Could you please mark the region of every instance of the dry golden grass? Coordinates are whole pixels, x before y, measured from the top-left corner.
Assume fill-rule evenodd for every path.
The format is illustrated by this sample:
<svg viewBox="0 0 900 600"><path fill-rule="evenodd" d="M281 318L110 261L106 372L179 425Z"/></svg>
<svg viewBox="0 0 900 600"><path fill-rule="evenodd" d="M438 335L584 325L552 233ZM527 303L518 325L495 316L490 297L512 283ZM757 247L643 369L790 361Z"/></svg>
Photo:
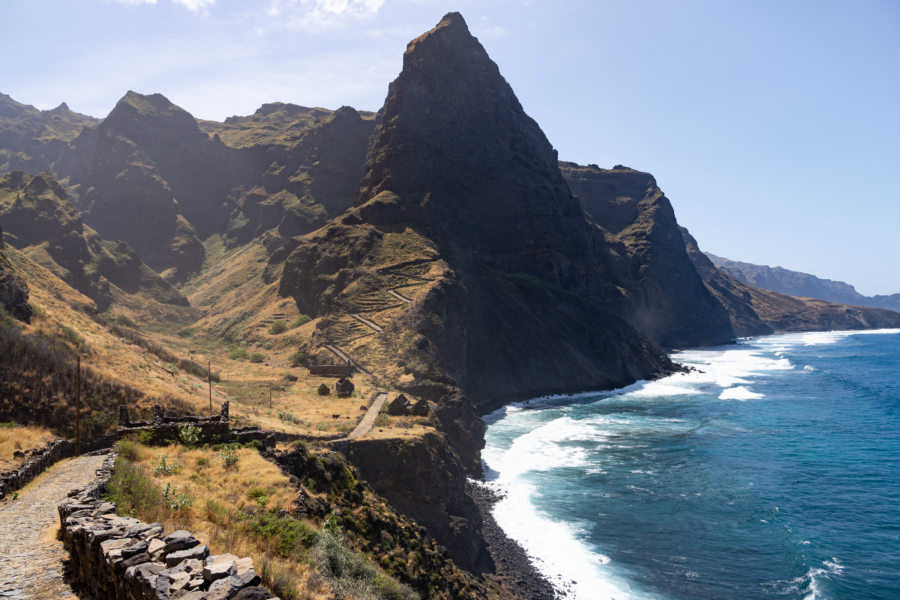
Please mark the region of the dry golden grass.
<svg viewBox="0 0 900 600"><path fill-rule="evenodd" d="M250 511L273 513L292 509L297 491L278 467L262 458L257 451L244 448L237 449L238 462L231 468L226 468L219 452L206 448L189 449L183 446L147 447L133 443L136 464L143 468L144 474L162 489L168 485L173 495L182 493L192 500L192 506L137 515L141 519L159 521L167 530L186 529L202 542L208 545L213 555L227 552L240 556L250 556L258 573L267 570L270 578L279 578L283 596L311 600L332 598L329 587L319 576L312 562L295 556L283 557L277 551L280 541L277 534L264 540L250 533L251 521L244 516ZM178 465L173 474L157 473L156 468L165 454L167 465ZM319 524L308 523L310 529L319 529Z"/></svg>
<svg viewBox="0 0 900 600"><path fill-rule="evenodd" d="M41 447L54 438L53 434L44 428L31 426L19 426L7 427L0 427L0 472L5 472L19 467L25 460L12 457L15 451L23 451Z"/></svg>

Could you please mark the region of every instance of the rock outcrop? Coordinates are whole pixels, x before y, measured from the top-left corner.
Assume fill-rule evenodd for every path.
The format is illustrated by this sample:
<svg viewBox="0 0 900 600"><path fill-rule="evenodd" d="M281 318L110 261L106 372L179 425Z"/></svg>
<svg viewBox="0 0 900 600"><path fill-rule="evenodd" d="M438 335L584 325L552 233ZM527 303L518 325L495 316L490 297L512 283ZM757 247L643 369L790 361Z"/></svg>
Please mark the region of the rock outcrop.
<svg viewBox="0 0 900 600"><path fill-rule="evenodd" d="M31 307L28 303L29 291L28 287L24 280L18 276L9 260L4 253L4 243L2 226L0 226L0 305L14 317L25 322L30 322L32 311Z"/></svg>
<svg viewBox="0 0 900 600"><path fill-rule="evenodd" d="M622 318L624 300L605 264L609 248L600 231L588 221L559 171L556 153L534 121L525 114L513 92L459 15L451 12L434 29L408 44L402 74L392 83L379 116L355 208L314 233L300 239L285 265L281 291L294 296L302 312L319 316L343 311L359 291L372 289L390 270L431 264L429 293L385 329L382 340L415 383L409 386L412 394L439 401L435 410L439 418L452 399L467 402L452 392L458 385L483 411L516 397L619 385L673 368L663 353ZM459 446L469 455L480 443L480 427L470 426L471 437ZM455 411L458 426L468 421Z"/></svg>
<svg viewBox="0 0 900 600"><path fill-rule="evenodd" d="M627 296L626 319L651 340L667 348L728 343L734 336L729 317L722 305L710 294L687 254L672 205L657 185L652 175L621 166L606 170L593 165L585 166L563 162L560 168L570 187L586 212L604 232L612 249L608 269Z"/></svg>
<svg viewBox="0 0 900 600"><path fill-rule="evenodd" d="M102 311L112 302L111 286L116 286L128 293L144 293L162 303L187 306L187 300L141 261L135 252L124 242L108 242L82 223L81 215L72 204L62 186L48 172L30 176L19 170L0 178L0 223L8 233L8 240L12 246L24 251L37 262L48 268L74 288L92 299Z"/></svg>

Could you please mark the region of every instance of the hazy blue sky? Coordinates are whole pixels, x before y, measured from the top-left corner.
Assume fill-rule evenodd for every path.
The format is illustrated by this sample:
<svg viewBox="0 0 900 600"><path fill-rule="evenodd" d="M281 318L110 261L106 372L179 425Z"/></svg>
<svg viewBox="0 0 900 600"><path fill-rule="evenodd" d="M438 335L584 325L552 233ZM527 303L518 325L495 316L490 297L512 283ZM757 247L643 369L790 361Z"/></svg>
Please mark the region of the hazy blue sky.
<svg viewBox="0 0 900 600"><path fill-rule="evenodd" d="M390 82L399 72L406 42L434 25L446 11L460 10L515 90L527 112L539 122L563 159L609 167L618 163L653 173L674 205L680 222L693 232L704 249L733 259L782 266L850 282L867 294L900 292L900 193L895 179L900 172L900 2L893 0L844 2L771 0L659 1L365 0L1 0L0 35L5 58L0 69L0 90L23 102L48 109L65 100L73 110L103 117L129 88L143 93L161 92L197 117L220 120L232 114L250 114L263 102L278 101L335 108L346 103L360 109L378 110Z"/></svg>

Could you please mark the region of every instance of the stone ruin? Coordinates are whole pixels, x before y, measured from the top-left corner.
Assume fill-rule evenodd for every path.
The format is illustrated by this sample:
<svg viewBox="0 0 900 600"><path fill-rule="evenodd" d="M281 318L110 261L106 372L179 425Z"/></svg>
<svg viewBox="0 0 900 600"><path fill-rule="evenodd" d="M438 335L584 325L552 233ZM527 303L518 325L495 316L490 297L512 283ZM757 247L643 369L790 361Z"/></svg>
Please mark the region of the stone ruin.
<svg viewBox="0 0 900 600"><path fill-rule="evenodd" d="M325 396L330 395L331 391L328 385L324 383L323 383L318 386L317 391L318 395L323 396Z"/></svg>
<svg viewBox="0 0 900 600"><path fill-rule="evenodd" d="M404 394L399 394L394 400L389 403L387 411L390 416L402 416L408 414L410 407L410 402Z"/></svg>
<svg viewBox="0 0 900 600"><path fill-rule="evenodd" d="M392 416L428 416L430 409L427 401L423 399L413 402L408 399L404 394L399 394L393 401L388 404L387 413Z"/></svg>
<svg viewBox="0 0 900 600"><path fill-rule="evenodd" d="M230 436L230 425L229 402L225 401L221 404L220 414L211 416L185 415L175 415L167 414L161 405L154 405L152 419L148 421L131 421L127 405L119 405L119 422L116 432L118 437L145 431L151 434L151 443L162 443L179 439L180 429L187 424L199 428L198 440L201 444L224 440Z"/></svg>
<svg viewBox="0 0 900 600"><path fill-rule="evenodd" d="M351 380L345 377L341 377L335 384L335 389L336 393L339 398L343 398L350 397L353 393L355 389L355 386Z"/></svg>

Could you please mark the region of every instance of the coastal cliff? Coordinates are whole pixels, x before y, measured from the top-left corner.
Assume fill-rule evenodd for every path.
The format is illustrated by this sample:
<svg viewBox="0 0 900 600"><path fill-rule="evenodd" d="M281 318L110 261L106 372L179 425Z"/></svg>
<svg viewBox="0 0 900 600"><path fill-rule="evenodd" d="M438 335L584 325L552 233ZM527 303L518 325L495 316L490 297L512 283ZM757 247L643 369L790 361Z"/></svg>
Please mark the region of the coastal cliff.
<svg viewBox="0 0 900 600"><path fill-rule="evenodd" d="M756 287L737 280L721 268L717 268L699 248L696 241L687 230L682 228L682 233L688 254L709 290L725 307L729 314L735 331L740 336L762 335L779 332L846 330L900 327L900 313L885 309L831 303L811 298L794 297Z"/></svg>

